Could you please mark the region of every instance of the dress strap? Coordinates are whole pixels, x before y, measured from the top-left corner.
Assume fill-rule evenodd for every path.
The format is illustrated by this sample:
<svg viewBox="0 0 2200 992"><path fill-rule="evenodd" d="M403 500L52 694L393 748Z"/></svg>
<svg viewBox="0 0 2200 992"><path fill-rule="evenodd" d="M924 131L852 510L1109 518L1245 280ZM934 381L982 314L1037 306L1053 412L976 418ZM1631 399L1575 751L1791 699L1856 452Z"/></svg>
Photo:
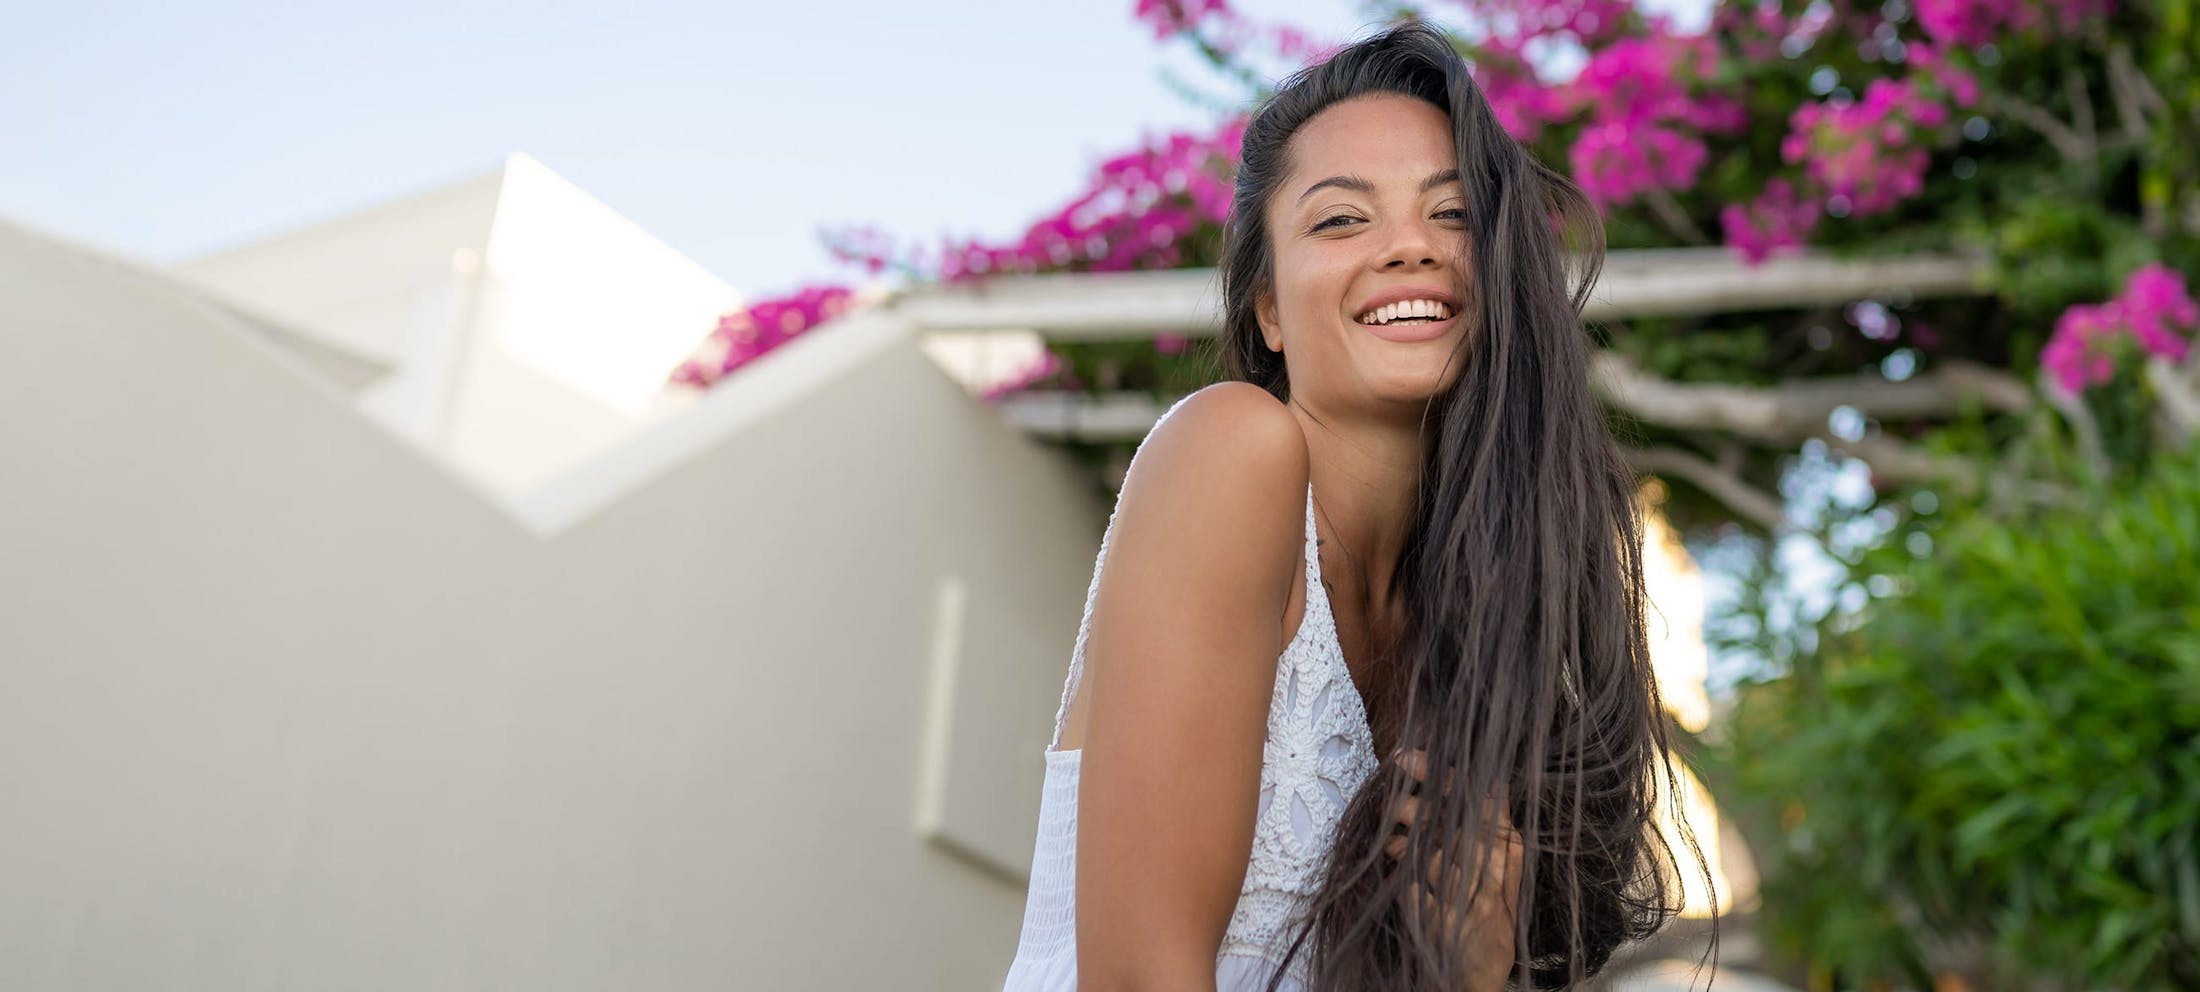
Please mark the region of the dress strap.
<svg viewBox="0 0 2200 992"><path fill-rule="evenodd" d="M1310 480L1307 490L1304 535L1305 547L1306 569L1310 577L1318 578L1319 572L1318 546L1319 542L1316 520L1316 510L1313 485Z"/></svg>
<svg viewBox="0 0 2200 992"><path fill-rule="evenodd" d="M1310 480L1307 488L1306 515L1303 568L1306 578L1306 588L1303 600L1301 627L1306 627L1306 615L1314 613L1317 609L1326 616L1330 609L1327 593L1322 584L1319 551L1320 538L1317 527L1313 485Z"/></svg>

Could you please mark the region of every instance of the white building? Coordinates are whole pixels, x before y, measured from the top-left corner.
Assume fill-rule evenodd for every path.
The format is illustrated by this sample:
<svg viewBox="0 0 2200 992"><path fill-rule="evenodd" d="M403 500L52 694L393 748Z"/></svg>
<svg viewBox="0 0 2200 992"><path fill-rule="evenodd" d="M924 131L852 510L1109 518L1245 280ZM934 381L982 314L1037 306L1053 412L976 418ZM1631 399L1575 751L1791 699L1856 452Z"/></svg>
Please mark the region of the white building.
<svg viewBox="0 0 2200 992"><path fill-rule="evenodd" d="M744 302L733 288L534 160L515 153L497 170L482 177L173 267L177 276L324 348L385 371L383 375L345 377L363 410L497 495L515 495L560 473L691 398L691 393L663 389L665 375L724 314Z"/></svg>

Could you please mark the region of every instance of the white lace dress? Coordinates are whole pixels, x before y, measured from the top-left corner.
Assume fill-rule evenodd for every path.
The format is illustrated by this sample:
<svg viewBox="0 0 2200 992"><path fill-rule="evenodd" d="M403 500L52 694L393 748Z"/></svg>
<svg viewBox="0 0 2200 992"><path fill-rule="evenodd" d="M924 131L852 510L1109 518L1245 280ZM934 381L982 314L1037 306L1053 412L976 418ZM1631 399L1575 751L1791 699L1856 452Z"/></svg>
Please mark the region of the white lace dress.
<svg viewBox="0 0 2200 992"><path fill-rule="evenodd" d="M1278 965L1325 867L1329 846L1346 802L1379 766L1364 706L1346 666L1320 576L1312 488L1308 486L1304 549L1305 605L1297 632L1279 656L1264 748L1258 809L1244 885L1217 954L1218 992L1263 989ZM1103 537L1045 762L1044 787L1020 941L1003 992L1056 992L1076 987L1075 914L1075 862L1080 751L1055 748L1081 673L1095 593L1115 518L1112 512ZM1291 992L1305 992L1307 951L1303 946L1293 959L1279 988Z"/></svg>

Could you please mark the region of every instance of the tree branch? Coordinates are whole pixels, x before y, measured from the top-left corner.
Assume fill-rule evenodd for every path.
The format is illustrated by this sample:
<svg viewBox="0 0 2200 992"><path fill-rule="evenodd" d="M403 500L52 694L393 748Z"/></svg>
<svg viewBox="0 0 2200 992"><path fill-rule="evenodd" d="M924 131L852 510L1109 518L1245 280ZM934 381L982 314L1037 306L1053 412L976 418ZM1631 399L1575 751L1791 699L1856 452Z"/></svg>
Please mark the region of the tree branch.
<svg viewBox="0 0 2200 992"><path fill-rule="evenodd" d="M2200 391L2193 380L2164 358L2155 355L2146 361L2145 378L2155 388L2161 413L2173 431L2173 439L2180 444L2189 443L2196 434L2200 434ZM2196 372L2200 372L2200 354L2187 363Z"/></svg>
<svg viewBox="0 0 2200 992"><path fill-rule="evenodd" d="M2111 46L2107 63L2107 76L2112 97L2125 138L2136 146L2143 145L2148 138L2148 125L2138 88L2133 79L2138 73L2126 44L2119 42Z"/></svg>
<svg viewBox="0 0 2200 992"><path fill-rule="evenodd" d="M1690 482L1741 516L1771 531L1780 531L1788 527L1781 502L1777 497L1745 482L1738 475L1686 450L1674 447L1627 448L1628 462L1639 472L1670 476Z"/></svg>
<svg viewBox="0 0 2200 992"><path fill-rule="evenodd" d="M1789 444L1822 434L1832 410L1845 405L1878 420L1941 419L1957 415L1973 399L2002 412L2020 412L2033 407L2032 391L2010 374L1958 359L1944 362L1937 370L1899 382L1872 377L1833 377L1791 380L1771 386L1760 387L1707 383L1679 383L1649 374L1612 351L1601 351L1592 358L1592 382L1608 405L1641 420L1669 428L1722 430L1763 442Z"/></svg>
<svg viewBox="0 0 2200 992"><path fill-rule="evenodd" d="M2142 112L2150 111L2156 115L2167 118L2170 114L2167 103L2143 71L2138 68L2131 55L2128 45L2122 42L2118 42L2109 49L2108 65L2112 75L2120 76L2131 89Z"/></svg>
<svg viewBox="0 0 2200 992"><path fill-rule="evenodd" d="M2071 104L2073 129L2089 149L2097 147L2097 134L2094 121L2094 111L2089 89L2082 73L2074 68L2066 68L2064 75L2066 95Z"/></svg>
<svg viewBox="0 0 2200 992"><path fill-rule="evenodd" d="M2039 132L2068 160L2086 165L2095 161L2096 153L2091 144L2065 123L2044 109L1997 91L1989 91L1983 95L1990 111L2011 117Z"/></svg>
<svg viewBox="0 0 2200 992"><path fill-rule="evenodd" d="M1707 235L1685 212L1666 189L1652 188L1644 194L1644 200L1654 213L1672 234L1686 243L1694 245L1707 245L1711 243Z"/></svg>
<svg viewBox="0 0 2200 992"><path fill-rule="evenodd" d="M1881 435L1872 435L1853 441L1828 436L1825 441L1832 450L1865 462L1877 476L1893 482L1939 482L1952 485L1965 494L1976 492L1981 472L1980 465L1968 459L1930 454Z"/></svg>

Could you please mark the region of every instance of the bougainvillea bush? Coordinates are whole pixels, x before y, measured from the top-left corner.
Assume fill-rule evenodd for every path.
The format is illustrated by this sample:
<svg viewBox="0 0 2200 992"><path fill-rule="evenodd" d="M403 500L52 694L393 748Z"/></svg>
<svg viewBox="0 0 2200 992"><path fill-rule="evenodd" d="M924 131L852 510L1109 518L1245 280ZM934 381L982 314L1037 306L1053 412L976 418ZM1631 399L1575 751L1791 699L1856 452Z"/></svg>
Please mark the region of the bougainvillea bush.
<svg viewBox="0 0 2200 992"><path fill-rule="evenodd" d="M2142 270L2141 299L2189 291L2200 264L2200 99L2195 86L2196 0L1909 0L1716 3L1694 31L1621 0L1467 0L1450 3L1366 3L1356 8L1368 26L1418 16L1451 30L1506 127L1543 160L1567 169L1605 212L1613 249L1713 245L1753 262L1811 248L1843 255L1958 254L1978 261L1980 296L1913 300L1897 287L1846 306L1619 320L1592 327L1612 360L1641 375L1676 384L1770 387L1796 380L1904 379L1922 390L2003 374L2022 390L2047 364L2059 379L2105 343L2100 317L2064 313L2117 299ZM1209 127L1159 135L1097 164L1088 184L1010 238L921 240L862 226L827 233L834 255L872 274L892 270L919 282L966 283L1025 274L1211 266L1216 260L1244 115L1282 68L1320 58L1344 41L1261 20L1223 0L1137 0L1129 12L1160 44L1193 50L1214 68L1204 102L1226 108ZM1792 423L1698 426L1625 410L1628 435L1679 483L1670 510L1691 533L1735 521L1760 529L1777 525L1732 494L1774 494L1802 435ZM1190 329L1151 340L1054 343L1052 356L988 400L1036 389L1178 393L1212 376L1210 357ZM1937 464L1897 446L1922 442L1960 404L1877 406L1860 390L1842 447L1888 489ZM676 382L706 388L831 316L800 301L818 288L732 316L712 335L722 340L674 373ZM2171 357L2190 336L2172 321L2130 340Z"/></svg>

